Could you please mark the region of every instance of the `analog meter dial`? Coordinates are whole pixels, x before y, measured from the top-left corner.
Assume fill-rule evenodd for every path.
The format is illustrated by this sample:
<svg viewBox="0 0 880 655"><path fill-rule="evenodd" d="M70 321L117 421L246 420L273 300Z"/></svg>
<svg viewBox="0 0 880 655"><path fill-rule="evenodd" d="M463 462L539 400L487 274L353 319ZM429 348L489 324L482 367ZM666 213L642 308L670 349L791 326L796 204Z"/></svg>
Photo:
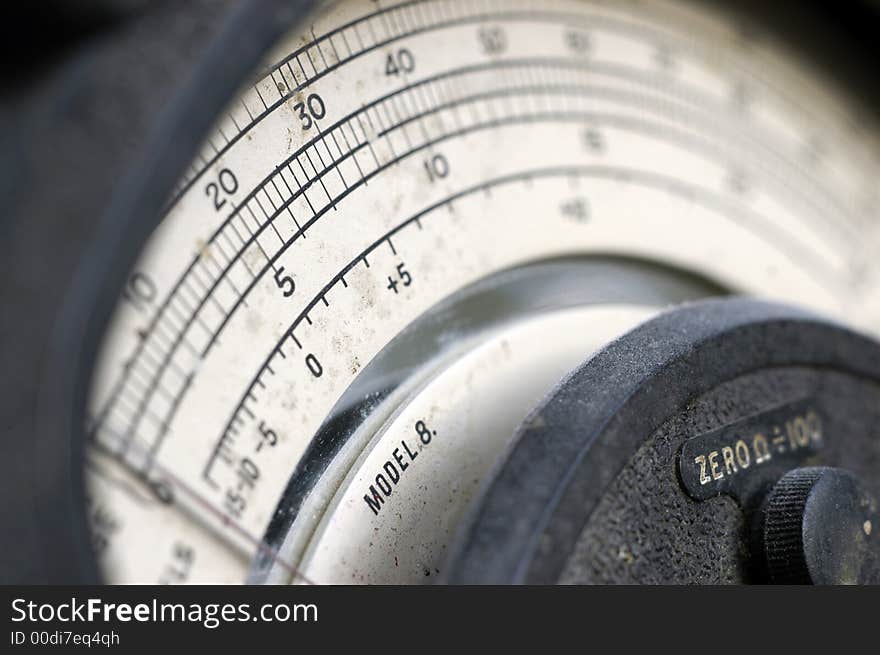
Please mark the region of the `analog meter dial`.
<svg viewBox="0 0 880 655"><path fill-rule="evenodd" d="M214 127L168 200L165 213L128 275L91 376L86 415L88 515L100 570L109 582L418 583L444 577L459 531L525 418L566 375L609 343L681 303L742 294L798 305L871 334L880 331L880 275L876 205L878 131L859 117L857 101L792 53L784 41L751 29L761 16L735 13L713 3L580 1L348 0L316 7L276 43L233 101L216 113Z"/></svg>

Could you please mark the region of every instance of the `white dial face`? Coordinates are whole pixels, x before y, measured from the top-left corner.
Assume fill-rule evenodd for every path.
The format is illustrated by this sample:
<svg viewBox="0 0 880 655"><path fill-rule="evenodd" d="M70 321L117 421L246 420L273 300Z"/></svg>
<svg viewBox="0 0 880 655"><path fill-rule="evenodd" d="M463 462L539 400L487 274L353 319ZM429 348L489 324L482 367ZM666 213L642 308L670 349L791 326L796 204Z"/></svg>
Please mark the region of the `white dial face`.
<svg viewBox="0 0 880 655"><path fill-rule="evenodd" d="M90 399L90 511L102 568L112 582L351 581L407 581L435 572L443 550L399 556L403 545L386 534L411 529L417 499L436 469L410 461L405 476L394 443L417 444L425 429L441 444L444 429L467 432L458 419L467 404L452 385L472 361L477 378L492 343L455 356L418 383L419 398L387 407L351 434L370 433L325 454L320 475L304 464L315 437L351 386L401 332L457 293L501 273L555 260L639 262L698 278L723 290L801 303L873 332L880 328L880 272L874 196L879 171L875 129L859 123L849 99L803 68L776 43L752 40L739 22L695 4L549 0L373 2L354 0L337 3L294 31L266 60L266 67L221 116L132 273L103 348ZM559 314L526 320L499 341L521 350L510 362L529 361L589 355L530 335L539 319L548 334L566 334ZM399 479L373 499L383 514L364 501L386 461L395 461ZM333 536L371 532L383 532L371 553ZM364 569L392 571L391 562L405 561L406 572L369 577ZM653 310L627 307L619 316L644 316ZM580 326L586 315L573 310L567 319ZM451 489L451 470L438 478ZM283 501L293 487L297 502Z"/></svg>

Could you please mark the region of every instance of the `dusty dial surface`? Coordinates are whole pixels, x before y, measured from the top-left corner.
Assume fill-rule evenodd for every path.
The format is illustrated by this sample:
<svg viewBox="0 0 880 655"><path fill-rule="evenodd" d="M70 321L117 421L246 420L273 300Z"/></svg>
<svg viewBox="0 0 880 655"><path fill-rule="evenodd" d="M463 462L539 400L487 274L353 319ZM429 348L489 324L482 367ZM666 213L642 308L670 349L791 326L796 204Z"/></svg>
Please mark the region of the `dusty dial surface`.
<svg viewBox="0 0 880 655"><path fill-rule="evenodd" d="M226 111L170 200L167 214L132 271L94 374L89 411L89 511L102 570L110 582L411 582L438 574L450 526L504 442L503 434L569 369L604 342L669 304L708 295L744 293L806 305L873 333L880 331L880 269L875 262L880 230L874 218L878 136L840 89L799 64L780 42L756 38L739 19L694 3L543 1L474 2L439 0L399 3L351 0L323 8L282 41ZM493 429L486 426L480 394L503 407L511 379L538 380ZM455 506L427 528L419 507ZM496 432L497 448L469 449L468 440Z"/></svg>

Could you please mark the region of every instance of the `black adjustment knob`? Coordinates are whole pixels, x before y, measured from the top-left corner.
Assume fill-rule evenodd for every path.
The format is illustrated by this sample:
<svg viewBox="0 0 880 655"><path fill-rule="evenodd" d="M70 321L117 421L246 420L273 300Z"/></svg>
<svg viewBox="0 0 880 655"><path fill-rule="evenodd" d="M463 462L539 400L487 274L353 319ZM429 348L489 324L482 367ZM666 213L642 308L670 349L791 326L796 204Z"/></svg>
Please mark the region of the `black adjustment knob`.
<svg viewBox="0 0 880 655"><path fill-rule="evenodd" d="M845 470L828 467L809 467L789 471L780 479L767 496L762 511L761 539L769 581L778 584L861 584L880 583L880 526L877 503L854 475Z"/></svg>

